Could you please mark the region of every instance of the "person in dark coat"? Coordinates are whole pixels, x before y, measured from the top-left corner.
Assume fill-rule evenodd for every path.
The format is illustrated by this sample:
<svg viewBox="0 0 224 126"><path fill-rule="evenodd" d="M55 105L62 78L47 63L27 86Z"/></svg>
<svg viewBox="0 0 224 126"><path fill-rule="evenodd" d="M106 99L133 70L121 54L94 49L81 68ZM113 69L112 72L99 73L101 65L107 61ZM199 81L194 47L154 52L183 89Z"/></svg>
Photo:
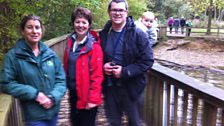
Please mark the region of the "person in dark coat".
<svg viewBox="0 0 224 126"><path fill-rule="evenodd" d="M184 17L182 15L180 22L181 30L181 34L184 34L184 29L186 25L186 21Z"/></svg>
<svg viewBox="0 0 224 126"><path fill-rule="evenodd" d="M178 34L178 30L179 28L180 22L178 17L177 16L174 20L173 25L175 29L175 33Z"/></svg>
<svg viewBox="0 0 224 126"><path fill-rule="evenodd" d="M100 32L101 44L104 54L104 63L103 68L105 76L105 80L103 83L103 92L104 96L105 108L106 115L111 126L120 126L122 118L123 113L127 115L129 126L141 126L141 122L139 104L139 100L143 93L144 89L146 85L146 79L144 73L151 68L154 62L153 53L152 49L150 45L149 40L146 34L140 29L135 26L134 21L128 14L128 3L124 0L111 0L108 6L108 12L110 19L106 24L102 31Z"/></svg>

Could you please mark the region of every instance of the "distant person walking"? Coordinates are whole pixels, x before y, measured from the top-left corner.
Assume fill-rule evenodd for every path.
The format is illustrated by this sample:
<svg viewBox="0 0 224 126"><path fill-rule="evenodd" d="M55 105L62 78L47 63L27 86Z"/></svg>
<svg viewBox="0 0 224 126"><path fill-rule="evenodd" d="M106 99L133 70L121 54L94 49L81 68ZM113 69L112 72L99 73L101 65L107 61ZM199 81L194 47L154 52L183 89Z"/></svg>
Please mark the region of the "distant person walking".
<svg viewBox="0 0 224 126"><path fill-rule="evenodd" d="M168 21L169 30L170 34L172 34L173 22L174 22L173 17L170 17Z"/></svg>
<svg viewBox="0 0 224 126"><path fill-rule="evenodd" d="M187 28L187 32L186 33L188 37L189 37L191 33L191 29L193 25L191 18L186 24Z"/></svg>
<svg viewBox="0 0 224 126"><path fill-rule="evenodd" d="M178 17L177 16L174 20L173 25L175 29L175 33L178 34L178 30L179 28L180 22Z"/></svg>
<svg viewBox="0 0 224 126"><path fill-rule="evenodd" d="M184 29L186 25L186 21L184 17L182 15L180 22L181 30L181 34L184 34Z"/></svg>

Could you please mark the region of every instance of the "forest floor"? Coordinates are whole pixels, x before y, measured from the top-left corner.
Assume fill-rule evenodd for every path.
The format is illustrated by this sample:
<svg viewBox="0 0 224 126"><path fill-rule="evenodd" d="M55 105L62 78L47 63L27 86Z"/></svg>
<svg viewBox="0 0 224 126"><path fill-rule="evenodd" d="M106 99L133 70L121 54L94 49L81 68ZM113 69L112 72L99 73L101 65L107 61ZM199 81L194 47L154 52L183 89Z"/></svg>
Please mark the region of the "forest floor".
<svg viewBox="0 0 224 126"><path fill-rule="evenodd" d="M224 70L224 41L212 39L198 39L193 38L189 39L168 39L170 40L164 42L160 42L153 48L154 54L155 59L159 61L159 60L163 60L183 65L196 66L202 66L211 68L222 69Z"/></svg>

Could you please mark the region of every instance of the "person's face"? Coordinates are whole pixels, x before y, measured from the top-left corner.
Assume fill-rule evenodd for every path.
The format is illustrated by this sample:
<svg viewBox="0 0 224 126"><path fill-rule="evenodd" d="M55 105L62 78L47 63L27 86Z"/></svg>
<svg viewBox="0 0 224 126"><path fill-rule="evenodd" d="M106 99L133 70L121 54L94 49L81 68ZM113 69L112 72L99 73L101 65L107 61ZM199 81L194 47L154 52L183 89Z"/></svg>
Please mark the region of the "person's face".
<svg viewBox="0 0 224 126"><path fill-rule="evenodd" d="M111 5L111 7L108 13L109 13L110 18L112 22L113 23L119 25L123 24L126 20L126 18L128 14L128 12L125 7L125 3L123 2L115 3L117 2L112 2Z"/></svg>
<svg viewBox="0 0 224 126"><path fill-rule="evenodd" d="M77 35L80 36L85 36L87 33L90 27L90 25L88 21L88 20L83 17L77 17L74 21L74 29Z"/></svg>
<svg viewBox="0 0 224 126"><path fill-rule="evenodd" d="M42 31L43 33L42 28L40 22L37 20L28 20L25 25L24 30L23 29L22 34L26 41L31 44L35 44L39 42L42 37Z"/></svg>
<svg viewBox="0 0 224 126"><path fill-rule="evenodd" d="M147 28L151 28L153 26L154 18L152 17L148 17L144 16L141 21L142 21L142 22Z"/></svg>

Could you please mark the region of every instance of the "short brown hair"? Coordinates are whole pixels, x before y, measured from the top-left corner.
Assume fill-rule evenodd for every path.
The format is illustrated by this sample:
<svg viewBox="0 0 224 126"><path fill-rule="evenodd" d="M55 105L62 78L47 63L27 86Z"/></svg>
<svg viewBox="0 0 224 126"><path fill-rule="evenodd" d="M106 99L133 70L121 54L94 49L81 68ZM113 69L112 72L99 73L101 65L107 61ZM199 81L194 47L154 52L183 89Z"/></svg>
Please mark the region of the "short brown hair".
<svg viewBox="0 0 224 126"><path fill-rule="evenodd" d="M125 9L128 10L128 4L126 0L111 0L108 5L108 12L111 8L112 1L113 2L117 3L124 2L125 4Z"/></svg>
<svg viewBox="0 0 224 126"><path fill-rule="evenodd" d="M42 30L43 34L45 31L45 29L40 17L33 14L29 14L29 15L24 16L20 23L19 27L19 31L22 32L25 28L25 24L26 26L27 21L32 20L38 20L40 23Z"/></svg>
<svg viewBox="0 0 224 126"><path fill-rule="evenodd" d="M92 14L90 10L86 8L82 7L78 7L72 12L71 19L71 24L73 24L75 19L79 17L80 19L80 17L83 18L87 19L90 25L92 24Z"/></svg>

